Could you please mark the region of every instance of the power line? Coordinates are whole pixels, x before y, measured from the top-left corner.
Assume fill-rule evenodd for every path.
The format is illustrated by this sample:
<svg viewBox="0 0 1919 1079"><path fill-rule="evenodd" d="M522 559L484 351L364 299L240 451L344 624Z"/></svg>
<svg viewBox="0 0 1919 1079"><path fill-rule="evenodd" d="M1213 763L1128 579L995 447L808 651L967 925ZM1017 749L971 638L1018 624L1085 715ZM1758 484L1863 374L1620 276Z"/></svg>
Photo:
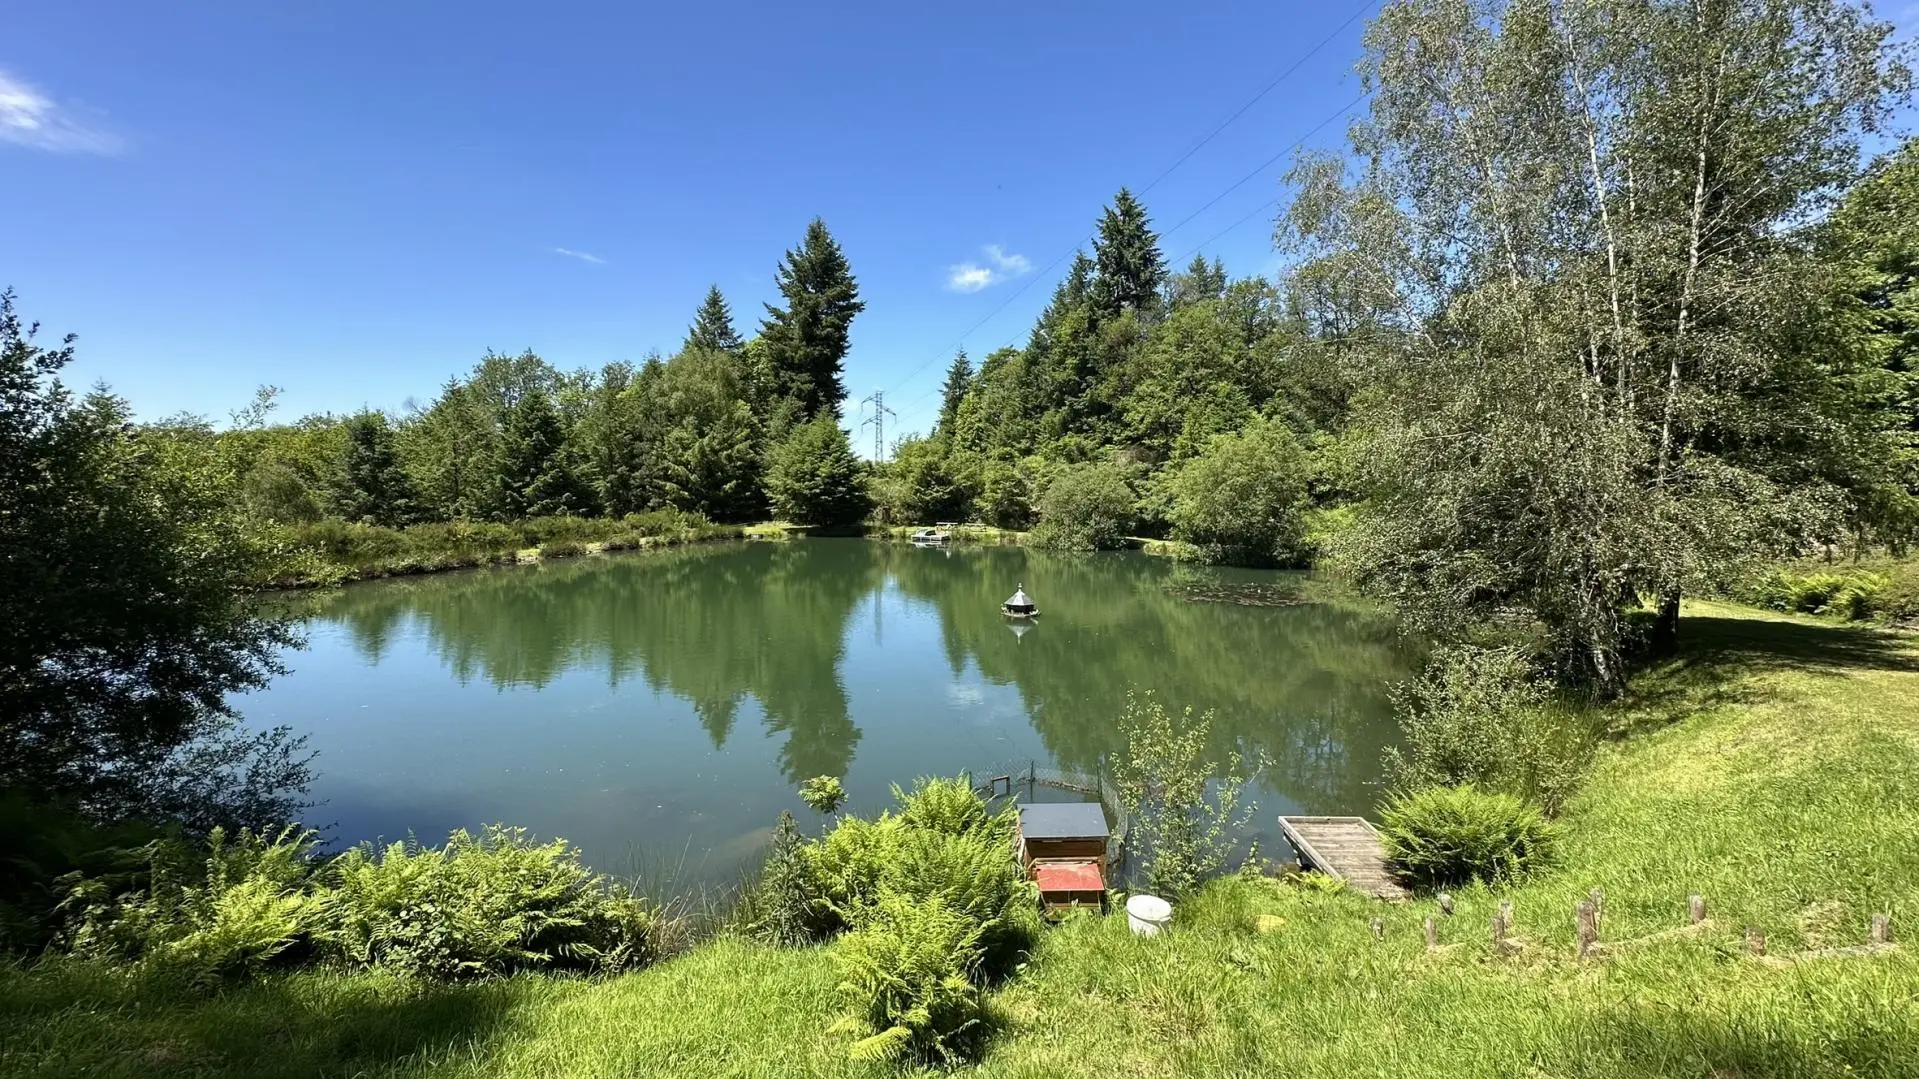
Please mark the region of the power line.
<svg viewBox="0 0 1919 1079"><path fill-rule="evenodd" d="M1380 0L1366 0L1342 23L1182 154L1141 190L1142 195L1150 191L1278 86L1377 4ZM1082 249L1097 234L1095 229L1049 262L997 306L970 327L942 351L933 355L895 382L891 388L897 390L963 343L971 334L994 318L1036 282L1041 279L1069 255ZM1203 210L1246 181L1242 179L1201 208Z"/></svg>
<svg viewBox="0 0 1919 1079"><path fill-rule="evenodd" d="M1149 191L1273 90L1311 58L1342 33L1354 22L1376 6L1378 0L1365 0L1348 18L1306 53L1178 158L1141 191L1142 196Z"/></svg>
<svg viewBox="0 0 1919 1079"><path fill-rule="evenodd" d="M1269 167L1275 162L1299 149L1306 142L1330 124L1346 114L1363 101L1367 95L1363 93L1337 111L1327 116L1306 133L1297 139L1284 150L1235 183L1171 229L1161 234L1162 238L1191 220L1206 209L1217 203L1220 199ZM1168 265L1176 265L1244 224L1260 213L1276 205L1281 201L1279 196L1266 201L1255 207L1249 212L1193 248L1170 260ZM916 405L941 389L936 386L933 390L909 402L909 407ZM984 319L966 332L968 336L988 320ZM910 380L917 371L895 384L895 389ZM999 347L1010 347L1012 340L1005 345ZM1016 297L1017 292L1007 302Z"/></svg>

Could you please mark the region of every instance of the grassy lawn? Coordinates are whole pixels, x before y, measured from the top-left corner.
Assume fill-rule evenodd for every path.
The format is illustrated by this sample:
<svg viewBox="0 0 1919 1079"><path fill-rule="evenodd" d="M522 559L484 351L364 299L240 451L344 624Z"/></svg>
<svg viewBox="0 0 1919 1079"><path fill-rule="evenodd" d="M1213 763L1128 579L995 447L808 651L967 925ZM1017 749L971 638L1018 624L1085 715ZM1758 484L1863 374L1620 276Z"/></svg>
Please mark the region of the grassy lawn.
<svg viewBox="0 0 1919 1079"><path fill-rule="evenodd" d="M1391 906L1264 881L1224 881L1181 909L1173 932L1151 941L1131 937L1122 918L1080 920L1052 932L1028 970L992 999L1000 1030L975 1072L983 1076L1695 1076L1699 1077L1919 1075L1919 950L1905 943L1884 954L1786 960L1796 953L1861 944L1872 912L1891 913L1895 940L1919 935L1919 642L1874 631L1700 603L1688 607L1683 656L1638 678L1630 698L1610 714L1613 740L1565 815L1568 855L1561 869L1504 893L1468 890L1438 927L1443 950L1428 953L1420 930L1430 902ZM460 987L419 986L383 976L304 973L198 996L127 984L112 974L69 965L0 974L0 1074L10 1076L819 1076L879 1074L845 1060L845 1039L825 1032L835 1014L831 947L785 952L725 939L644 973L598 982L531 977ZM1581 963L1573 953L1573 904L1602 887L1609 956ZM1501 899L1514 903L1518 954L1495 955L1487 924ZM1617 942L1684 926L1688 894L1705 895L1710 920L1700 929L1626 947ZM1765 931L1771 959L1746 957L1741 935L1749 925Z"/></svg>

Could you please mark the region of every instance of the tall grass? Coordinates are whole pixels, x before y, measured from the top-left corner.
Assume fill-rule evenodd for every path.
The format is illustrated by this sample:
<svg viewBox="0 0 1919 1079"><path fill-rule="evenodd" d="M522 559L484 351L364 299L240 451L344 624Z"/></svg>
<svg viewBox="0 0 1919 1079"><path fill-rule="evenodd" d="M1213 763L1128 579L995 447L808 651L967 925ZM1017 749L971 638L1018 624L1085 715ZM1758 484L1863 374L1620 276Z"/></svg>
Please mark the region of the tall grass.
<svg viewBox="0 0 1919 1079"><path fill-rule="evenodd" d="M288 527L282 540L289 552L276 579L262 583L278 587L339 583L348 580L435 572L514 561L527 551L543 557L570 557L595 549L611 551L738 537L744 534L737 526L717 525L696 514L667 509L615 518L547 517L507 523L462 521L427 523L398 528L330 520Z"/></svg>

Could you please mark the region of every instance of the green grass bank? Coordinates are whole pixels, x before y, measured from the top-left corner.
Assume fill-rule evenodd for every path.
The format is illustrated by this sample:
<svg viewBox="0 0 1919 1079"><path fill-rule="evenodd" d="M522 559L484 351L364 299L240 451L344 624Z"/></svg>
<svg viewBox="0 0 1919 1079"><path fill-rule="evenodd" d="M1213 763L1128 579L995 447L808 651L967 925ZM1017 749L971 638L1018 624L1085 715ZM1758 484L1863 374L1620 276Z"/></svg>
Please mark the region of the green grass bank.
<svg viewBox="0 0 1919 1079"><path fill-rule="evenodd" d="M1391 906L1269 879L1220 881L1180 909L1167 936L1137 940L1121 918L1082 919L1049 932L1027 970L991 996L997 1032L974 1072L982 1076L1697 1076L1910 1076L1919 1057L1919 952L1909 943L1856 955L1874 912L1890 913L1895 942L1919 933L1919 641L1871 629L1706 603L1688 605L1682 655L1641 675L1609 718L1609 740L1590 779L1566 809L1563 865L1517 888L1460 892L1455 916L1436 919L1441 949L1429 952L1421 929L1430 901ZM183 993L71 961L0 972L0 1074L11 1076L870 1076L893 1071L847 1059L848 1037L827 1031L838 1014L832 944L787 952L724 937L651 969L602 981L530 975L467 985L423 985L385 974L294 973L222 990ZM1602 958L1575 955L1573 905L1595 887L1605 890ZM1513 903L1517 950L1495 951L1488 922L1502 900ZM1685 931L1689 894L1706 897L1708 921ZM1747 927L1766 933L1768 957L1746 954Z"/></svg>

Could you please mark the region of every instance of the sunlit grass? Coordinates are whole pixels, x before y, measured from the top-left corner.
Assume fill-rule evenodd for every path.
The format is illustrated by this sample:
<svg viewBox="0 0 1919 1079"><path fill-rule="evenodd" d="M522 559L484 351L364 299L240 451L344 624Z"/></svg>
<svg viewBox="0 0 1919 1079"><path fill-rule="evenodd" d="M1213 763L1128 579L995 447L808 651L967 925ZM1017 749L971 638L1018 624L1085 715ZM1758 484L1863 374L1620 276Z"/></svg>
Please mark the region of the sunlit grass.
<svg viewBox="0 0 1919 1079"><path fill-rule="evenodd" d="M991 999L999 1030L975 1071L982 1076L1659 1076L1911 1076L1919 1048L1919 952L1904 943L1887 954L1780 962L1779 957L1864 942L1871 913L1891 913L1895 940L1919 937L1919 649L1911 638L1719 605L1689 606L1683 656L1639 677L1628 700L1608 714L1610 738L1585 788L1567 805L1562 866L1509 891L1461 890L1454 917L1437 916L1442 951L1427 952L1420 923L1436 910L1428 900L1393 906L1266 881L1220 883L1181 909L1169 934L1149 941L1129 935L1123 917L1079 919L1049 933L1030 967ZM648 971L600 982L531 977L468 986L424 988L379 975L296 974L202 998L186 998L71 965L0 975L0 1075L131 1076L848 1076L891 1074L846 1060L846 1038L826 1033L836 1011L831 946L785 952L726 938ZM1604 958L1582 961L1575 955L1573 905L1597 887L1605 891ZM1494 954L1488 922L1502 900L1514 903L1518 954ZM1618 942L1686 925L1688 895L1706 897L1709 921L1699 930L1621 949ZM1746 927L1764 930L1773 962L1744 955Z"/></svg>

